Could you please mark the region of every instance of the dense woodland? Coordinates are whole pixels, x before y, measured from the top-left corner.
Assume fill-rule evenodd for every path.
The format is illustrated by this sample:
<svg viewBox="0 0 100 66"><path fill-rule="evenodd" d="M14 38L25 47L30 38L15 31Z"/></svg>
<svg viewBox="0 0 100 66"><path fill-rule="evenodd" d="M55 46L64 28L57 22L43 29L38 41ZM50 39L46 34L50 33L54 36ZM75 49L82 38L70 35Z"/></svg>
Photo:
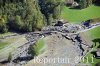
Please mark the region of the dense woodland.
<svg viewBox="0 0 100 66"><path fill-rule="evenodd" d="M54 0L56 1L52 0L0 0L0 32L7 32L9 30L21 31L23 32L34 31L36 29L40 30L44 25L50 25L50 23L51 23L53 19L57 19L58 18L60 13L57 12L60 12L60 7L61 3L60 0Z"/></svg>
<svg viewBox="0 0 100 66"><path fill-rule="evenodd" d="M65 3L61 0L0 0L0 32L4 33L10 31L10 30L23 32L28 32L36 30L41 30L42 27L48 25L52 24L52 23L55 19L59 19L61 11L61 9L64 4ZM95 2L98 3L100 3L100 1L98 0L75 0L80 4L81 8L84 8L90 5Z"/></svg>

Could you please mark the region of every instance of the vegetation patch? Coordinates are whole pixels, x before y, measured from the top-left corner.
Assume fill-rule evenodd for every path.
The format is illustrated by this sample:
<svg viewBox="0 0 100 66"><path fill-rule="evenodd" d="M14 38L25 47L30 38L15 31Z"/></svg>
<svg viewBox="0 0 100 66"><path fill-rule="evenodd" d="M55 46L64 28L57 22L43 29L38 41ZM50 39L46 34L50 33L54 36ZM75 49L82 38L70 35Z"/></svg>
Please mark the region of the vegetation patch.
<svg viewBox="0 0 100 66"><path fill-rule="evenodd" d="M5 36L13 35L15 33L9 32L5 33L0 34L0 37Z"/></svg>
<svg viewBox="0 0 100 66"><path fill-rule="evenodd" d="M91 35L92 39L100 38L100 27L96 27L98 28L95 28L91 30L90 30L87 32Z"/></svg>
<svg viewBox="0 0 100 66"><path fill-rule="evenodd" d="M0 49L4 48L7 44L8 46L8 43L6 42L0 42Z"/></svg>
<svg viewBox="0 0 100 66"><path fill-rule="evenodd" d="M4 47L8 45L9 45L13 43L19 39L19 37L14 37L7 39L3 39L3 37L13 35L15 33L7 32L9 33L0 34L0 39L1 37L0 42L0 49L6 48Z"/></svg>
<svg viewBox="0 0 100 66"><path fill-rule="evenodd" d="M33 46L35 50L37 55L41 53L42 49L44 46L44 40L43 39L39 39L36 43L37 44Z"/></svg>
<svg viewBox="0 0 100 66"><path fill-rule="evenodd" d="M64 6L61 14L61 18L62 18L71 22L75 23L79 23L83 21L84 21L95 18L100 18L100 14L99 16L100 11L100 7L99 6L95 6L93 5L89 7L84 9L78 10L80 9L69 9L68 7Z"/></svg>
<svg viewBox="0 0 100 66"><path fill-rule="evenodd" d="M45 44L43 39L39 39L34 45L30 47L30 49L29 53L33 54L32 55L32 56L36 56L42 53L43 53Z"/></svg>

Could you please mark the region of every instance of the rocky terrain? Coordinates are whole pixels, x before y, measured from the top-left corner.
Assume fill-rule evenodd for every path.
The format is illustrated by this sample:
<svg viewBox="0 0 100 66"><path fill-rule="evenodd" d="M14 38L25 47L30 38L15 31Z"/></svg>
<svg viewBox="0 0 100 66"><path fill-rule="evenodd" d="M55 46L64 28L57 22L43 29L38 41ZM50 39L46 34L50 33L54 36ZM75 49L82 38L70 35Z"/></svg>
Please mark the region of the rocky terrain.
<svg viewBox="0 0 100 66"><path fill-rule="evenodd" d="M31 54L28 54L28 51L30 50L28 50L31 45L32 45L41 38L45 38L46 43L47 47L46 47L47 49L45 53L42 54L44 55L40 55L36 57L43 58L47 57L50 58L61 57L63 58L68 57L75 58L76 56L80 56L80 57L85 55L87 52L88 51L91 49L92 45L93 44L88 44L87 41L85 41L83 37L81 37L82 35L80 33L93 28L99 26L100 26L100 24L99 23L95 24L90 25L92 26L86 27L85 27L82 25L71 24L67 23L67 24L62 25L64 26L51 26L45 27L41 30L43 31L36 32L32 32L24 34L26 38L28 41L28 42L21 46L16 49L18 50L15 50L12 54L12 58L10 62L3 65L10 66L23 66L23 65L32 66L32 65L33 64L35 66L36 66L38 65L31 62L30 60L34 59L33 58ZM52 66L62 66L61 62L60 64L56 65L58 64L52 64ZM48 66L51 64L49 63L48 62L45 66ZM38 66L44 66L44 65L43 64L39 64ZM71 65L75 66L76 63L72 64L70 65L73 66ZM79 60L76 62L78 63L81 61ZM30 65L27 65L27 62L30 61L28 64ZM66 64L63 64L63 66L66 66ZM41 62L43 62L42 60ZM1 63L3 63L2 61ZM29 64L31 63L32 63L32 64ZM67 66L69 66L68 64Z"/></svg>

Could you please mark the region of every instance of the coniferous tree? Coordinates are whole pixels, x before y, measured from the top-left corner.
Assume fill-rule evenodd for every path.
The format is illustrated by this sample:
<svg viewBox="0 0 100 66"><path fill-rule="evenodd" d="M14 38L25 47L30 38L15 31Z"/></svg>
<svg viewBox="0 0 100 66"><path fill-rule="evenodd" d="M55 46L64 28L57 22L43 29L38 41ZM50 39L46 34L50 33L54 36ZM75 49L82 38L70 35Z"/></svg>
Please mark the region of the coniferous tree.
<svg viewBox="0 0 100 66"><path fill-rule="evenodd" d="M60 0L0 0L0 16L6 15L6 17L4 17L0 18L0 32L7 32L7 30L11 30L24 31L34 31L34 29L39 29L39 30L44 26L48 24L49 26L53 21L55 19L59 19L61 7L59 6L61 6L61 2L63 1Z"/></svg>

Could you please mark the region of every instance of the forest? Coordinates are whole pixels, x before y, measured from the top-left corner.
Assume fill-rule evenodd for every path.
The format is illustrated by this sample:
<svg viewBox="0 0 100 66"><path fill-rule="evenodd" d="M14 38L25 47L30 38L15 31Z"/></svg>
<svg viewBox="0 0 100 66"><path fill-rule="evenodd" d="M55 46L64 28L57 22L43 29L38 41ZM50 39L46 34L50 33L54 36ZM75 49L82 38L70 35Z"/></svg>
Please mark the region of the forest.
<svg viewBox="0 0 100 66"><path fill-rule="evenodd" d="M58 13L57 12L59 12L61 3L60 1L56 0L55 2L52 0L53 1L49 0L44 1L46 0L0 0L0 32L4 32L2 33L6 32L10 30L18 31L27 32L36 30L40 30L44 25L49 25L52 20L58 18L58 14L60 13ZM55 12L56 10L56 13Z"/></svg>

